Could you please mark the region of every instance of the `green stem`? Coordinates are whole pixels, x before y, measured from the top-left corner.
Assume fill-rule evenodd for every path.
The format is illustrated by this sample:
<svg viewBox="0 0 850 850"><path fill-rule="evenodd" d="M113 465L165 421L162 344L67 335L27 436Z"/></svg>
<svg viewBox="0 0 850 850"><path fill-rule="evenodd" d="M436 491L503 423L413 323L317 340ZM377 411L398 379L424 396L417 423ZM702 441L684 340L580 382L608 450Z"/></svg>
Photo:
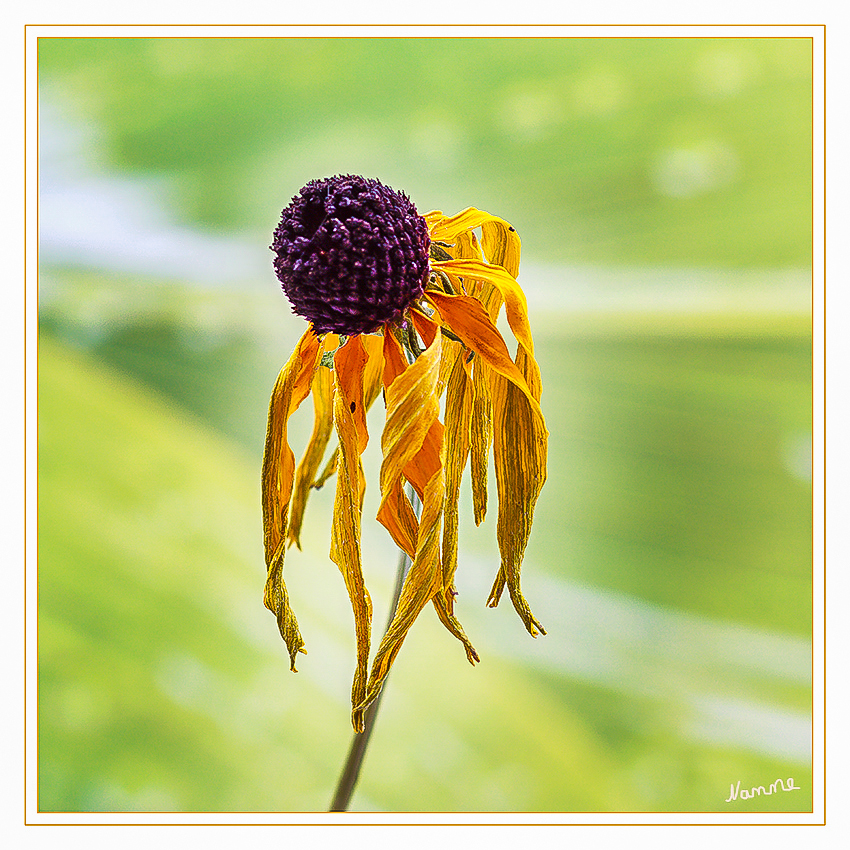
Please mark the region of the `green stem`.
<svg viewBox="0 0 850 850"><path fill-rule="evenodd" d="M357 782L364 757L374 726L380 704L386 685L383 687L374 701L364 713L364 732L354 734L346 761L328 812L342 812L347 811ZM400 551L395 590L390 606L387 628L391 623L399 601L405 577L412 563L406 552Z"/></svg>

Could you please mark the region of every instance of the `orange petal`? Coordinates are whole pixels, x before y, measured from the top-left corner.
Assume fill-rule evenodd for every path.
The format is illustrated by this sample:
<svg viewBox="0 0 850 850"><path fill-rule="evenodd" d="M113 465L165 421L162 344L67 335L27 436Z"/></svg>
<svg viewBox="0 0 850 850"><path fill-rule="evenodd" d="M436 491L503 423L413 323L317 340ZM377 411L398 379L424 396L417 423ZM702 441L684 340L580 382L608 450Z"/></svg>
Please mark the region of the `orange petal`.
<svg viewBox="0 0 850 850"><path fill-rule="evenodd" d="M364 409L369 410L382 389L382 375L384 366L383 353L383 338L379 336L368 334L360 337L368 358L363 380L364 390Z"/></svg>
<svg viewBox="0 0 850 850"><path fill-rule="evenodd" d="M388 490L382 493L382 501L376 518L381 522L390 534L398 547L408 554L411 559L415 558L419 527L419 523L412 506L405 492L402 478L398 478L388 485Z"/></svg>
<svg viewBox="0 0 850 850"><path fill-rule="evenodd" d="M394 334L386 327L383 339L384 368L382 376L383 386L388 389L395 379L407 369L408 364L400 343Z"/></svg>
<svg viewBox="0 0 850 850"><path fill-rule="evenodd" d="M417 310L411 310L411 316L414 327L417 332L427 347L432 344L438 327L436 323Z"/></svg>
<svg viewBox="0 0 850 850"><path fill-rule="evenodd" d="M368 359L368 355L360 334L349 338L343 346L338 349L334 357L335 387L340 388L345 403L349 408L358 436L359 454L364 451L368 442L368 436L364 398L364 376Z"/></svg>
<svg viewBox="0 0 850 850"><path fill-rule="evenodd" d="M443 437L443 426L438 419L434 419L420 448L409 463L404 467L404 476L413 486L420 499L423 499L424 490L427 483L441 465L440 453Z"/></svg>

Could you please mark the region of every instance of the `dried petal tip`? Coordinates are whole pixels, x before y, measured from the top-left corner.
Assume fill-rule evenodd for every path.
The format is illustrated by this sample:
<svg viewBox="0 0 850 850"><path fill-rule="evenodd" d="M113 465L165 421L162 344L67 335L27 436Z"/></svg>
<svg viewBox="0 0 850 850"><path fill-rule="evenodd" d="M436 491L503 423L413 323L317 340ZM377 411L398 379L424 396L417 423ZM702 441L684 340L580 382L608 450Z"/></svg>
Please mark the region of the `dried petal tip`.
<svg viewBox="0 0 850 850"><path fill-rule="evenodd" d="M421 296L427 279L430 239L426 223L407 196L371 179L349 175L310 181L284 210L273 238L274 268L294 311L312 323L316 333L332 332L349 335L373 332L385 323L398 320L410 304Z"/></svg>

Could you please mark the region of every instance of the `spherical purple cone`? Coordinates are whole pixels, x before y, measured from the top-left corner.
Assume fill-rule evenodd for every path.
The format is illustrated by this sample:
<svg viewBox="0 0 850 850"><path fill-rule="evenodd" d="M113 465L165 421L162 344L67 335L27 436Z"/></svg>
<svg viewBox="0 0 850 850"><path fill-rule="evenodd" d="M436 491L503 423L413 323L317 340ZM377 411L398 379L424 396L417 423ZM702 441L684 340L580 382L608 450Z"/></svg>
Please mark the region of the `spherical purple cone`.
<svg viewBox="0 0 850 850"><path fill-rule="evenodd" d="M310 181L283 212L273 238L274 268L294 311L311 322L317 333L332 332L348 335L373 332L385 323L399 319L407 307L422 295L427 278L430 241L426 223L407 196L371 179L349 175Z"/></svg>

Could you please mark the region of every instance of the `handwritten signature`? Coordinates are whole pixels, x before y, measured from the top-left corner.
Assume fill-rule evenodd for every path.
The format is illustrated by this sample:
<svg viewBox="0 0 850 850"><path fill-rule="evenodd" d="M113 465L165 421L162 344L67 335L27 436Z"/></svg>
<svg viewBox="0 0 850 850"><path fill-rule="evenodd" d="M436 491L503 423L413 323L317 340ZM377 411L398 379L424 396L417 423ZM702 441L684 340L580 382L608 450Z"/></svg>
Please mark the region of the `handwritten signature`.
<svg viewBox="0 0 850 850"><path fill-rule="evenodd" d="M757 796L764 795L768 796L779 791L784 791L801 790L799 786L795 786L793 777L788 777L787 780L779 779L776 780L766 788L762 785L742 789L740 780L735 784L730 784L730 795L725 802L731 802L738 799L745 800L753 798Z"/></svg>

